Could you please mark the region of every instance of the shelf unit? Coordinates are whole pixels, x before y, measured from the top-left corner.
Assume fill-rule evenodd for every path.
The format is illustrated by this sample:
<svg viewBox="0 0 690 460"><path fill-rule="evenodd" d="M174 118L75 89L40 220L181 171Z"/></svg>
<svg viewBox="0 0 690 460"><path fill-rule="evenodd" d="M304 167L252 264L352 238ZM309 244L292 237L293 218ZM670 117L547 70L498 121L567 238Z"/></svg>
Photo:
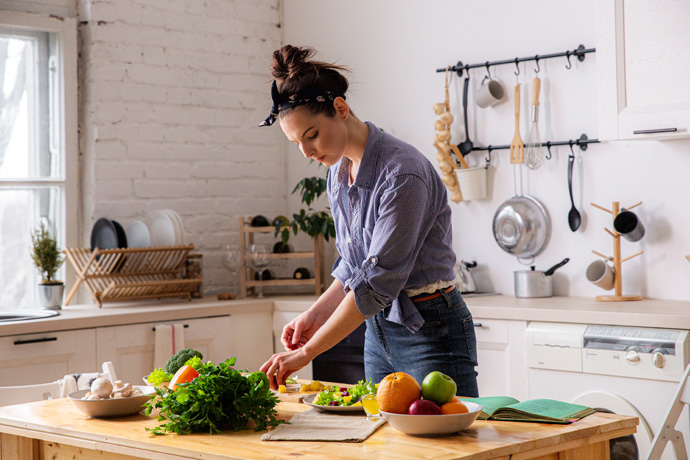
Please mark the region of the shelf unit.
<svg viewBox="0 0 690 460"><path fill-rule="evenodd" d="M77 281L65 299L65 305L69 304L83 282L100 308L103 302L110 302L167 297L183 297L191 300L192 294L202 283L202 278L181 279L181 269L194 247L192 244L184 246L154 247L121 249L111 249L65 248L64 253L75 268Z"/></svg>
<svg viewBox="0 0 690 460"><path fill-rule="evenodd" d="M307 252L273 253L268 255L268 260L303 259L314 259L314 278L308 279L301 279L287 278L268 280L254 280L255 271L251 265L252 256L247 249L254 241L254 233L275 233L275 226L254 227L250 225L252 218L239 217L240 278L240 297L245 299L249 290L257 286L273 286L314 285L314 291L317 296L322 293L322 285L324 277L323 266L324 240L320 236L313 239L314 250Z"/></svg>

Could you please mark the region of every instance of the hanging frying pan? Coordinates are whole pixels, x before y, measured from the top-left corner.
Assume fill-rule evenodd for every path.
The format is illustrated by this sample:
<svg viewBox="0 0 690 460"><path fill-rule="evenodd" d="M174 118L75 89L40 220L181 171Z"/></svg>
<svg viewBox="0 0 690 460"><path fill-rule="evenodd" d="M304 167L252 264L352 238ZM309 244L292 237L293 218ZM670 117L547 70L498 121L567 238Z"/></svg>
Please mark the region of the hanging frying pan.
<svg viewBox="0 0 690 460"><path fill-rule="evenodd" d="M493 231L495 240L503 250L521 259L532 259L544 250L550 237L551 229L551 222L546 209L536 198L526 195L516 195L500 205L493 218Z"/></svg>

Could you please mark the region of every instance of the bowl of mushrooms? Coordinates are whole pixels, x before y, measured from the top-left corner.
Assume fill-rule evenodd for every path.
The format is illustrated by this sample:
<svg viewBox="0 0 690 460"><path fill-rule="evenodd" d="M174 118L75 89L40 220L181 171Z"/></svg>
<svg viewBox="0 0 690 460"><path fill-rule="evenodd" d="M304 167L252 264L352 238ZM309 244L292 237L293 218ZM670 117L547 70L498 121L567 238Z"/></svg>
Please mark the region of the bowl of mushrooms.
<svg viewBox="0 0 690 460"><path fill-rule="evenodd" d="M135 414L143 410L143 405L150 399L156 388L141 386L135 386L118 380L112 383L107 379L99 378L93 381L90 389L69 393L68 398L80 411L91 417L115 417Z"/></svg>

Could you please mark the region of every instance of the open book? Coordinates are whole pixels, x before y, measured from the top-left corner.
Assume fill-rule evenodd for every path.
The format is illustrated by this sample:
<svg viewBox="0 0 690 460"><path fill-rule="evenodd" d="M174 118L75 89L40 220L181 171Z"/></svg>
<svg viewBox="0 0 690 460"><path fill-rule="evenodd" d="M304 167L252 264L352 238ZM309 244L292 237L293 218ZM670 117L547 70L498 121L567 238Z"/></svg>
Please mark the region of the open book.
<svg viewBox="0 0 690 460"><path fill-rule="evenodd" d="M466 398L462 399L482 405L483 410L478 417L479 420L487 420L516 421L566 424L580 419L595 412L594 408L547 399L538 399L521 402L511 397L494 397Z"/></svg>

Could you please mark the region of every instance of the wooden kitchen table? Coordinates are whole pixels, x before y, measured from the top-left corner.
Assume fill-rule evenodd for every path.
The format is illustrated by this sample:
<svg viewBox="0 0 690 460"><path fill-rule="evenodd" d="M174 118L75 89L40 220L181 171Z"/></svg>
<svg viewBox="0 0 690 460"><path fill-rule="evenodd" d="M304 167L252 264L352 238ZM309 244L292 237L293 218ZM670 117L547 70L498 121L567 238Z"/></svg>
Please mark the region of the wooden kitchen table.
<svg viewBox="0 0 690 460"><path fill-rule="evenodd" d="M568 425L558 425L530 423L477 421L468 430L456 435L431 438L408 436L385 424L363 443L322 442L261 441L262 432L247 430L216 435L201 434L152 436L143 428L157 425L156 419L142 414L114 419L91 419L80 412L66 399L55 399L0 408L0 448L2 460L69 459L129 460L137 458L162 460L195 459L227 460L232 459L298 459L302 460L379 459L494 459L587 460L608 459L608 440L636 432L638 419L634 417L597 413ZM278 406L280 416L287 418L310 407L303 404L282 401Z"/></svg>

